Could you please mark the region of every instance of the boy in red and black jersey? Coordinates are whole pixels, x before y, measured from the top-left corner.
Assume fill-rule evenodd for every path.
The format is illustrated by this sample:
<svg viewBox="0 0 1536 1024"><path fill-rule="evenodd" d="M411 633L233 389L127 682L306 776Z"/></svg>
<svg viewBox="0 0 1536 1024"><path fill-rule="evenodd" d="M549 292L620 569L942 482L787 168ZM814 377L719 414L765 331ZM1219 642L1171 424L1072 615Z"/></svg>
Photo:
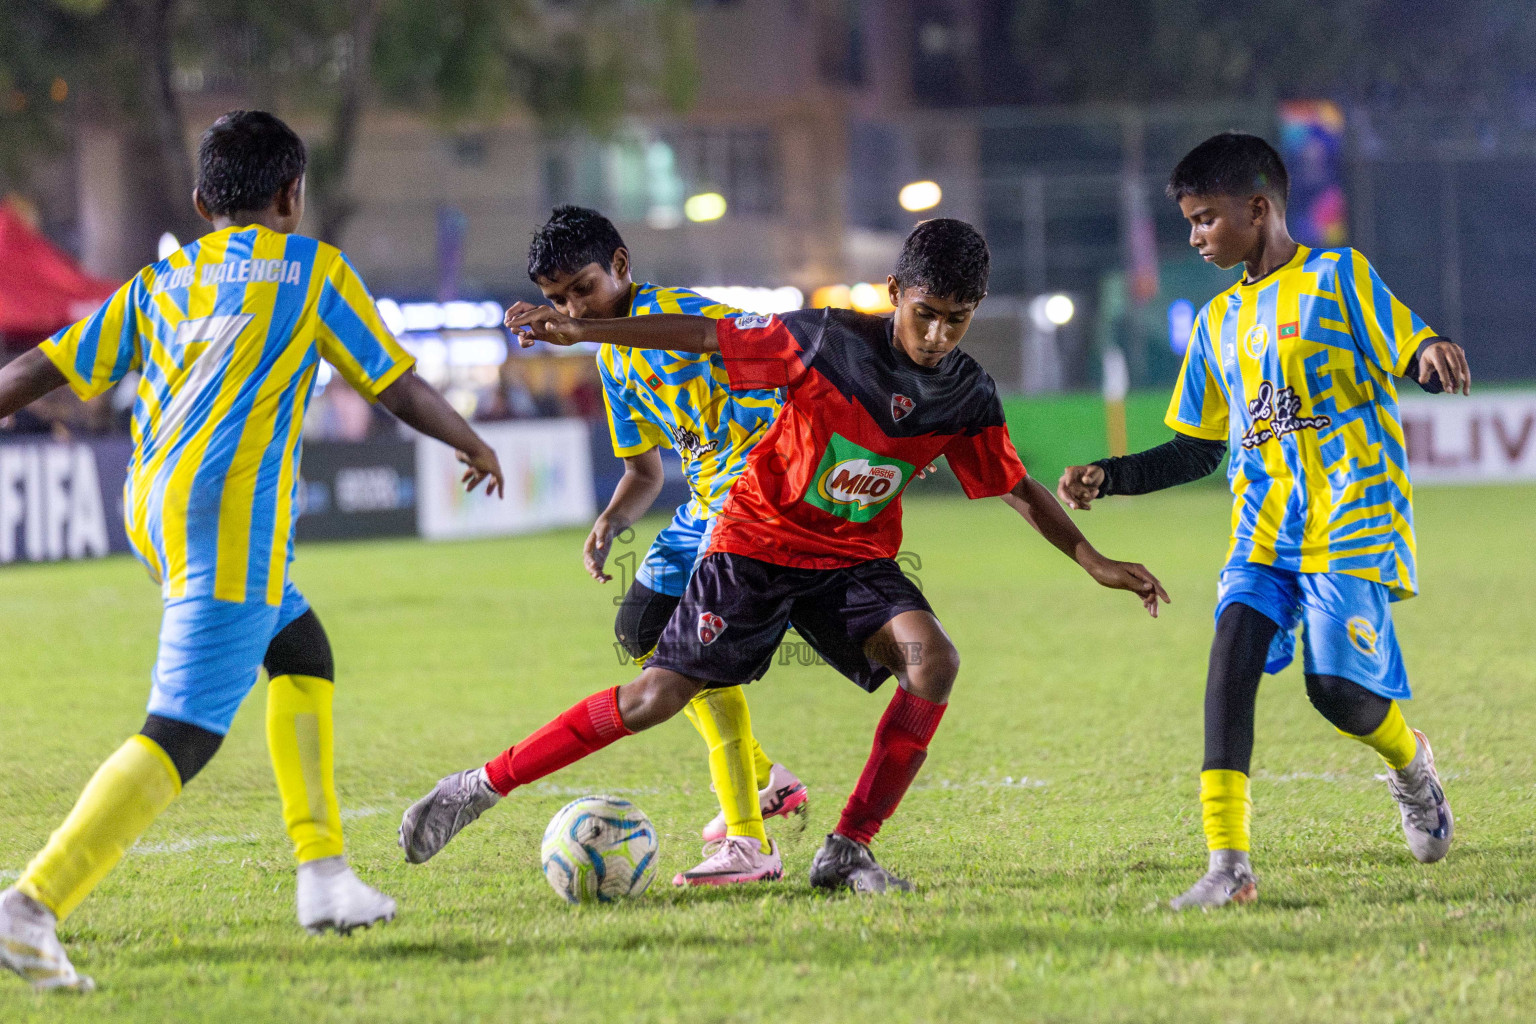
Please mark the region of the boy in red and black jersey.
<svg viewBox="0 0 1536 1024"><path fill-rule="evenodd" d="M668 314L603 321L575 320L546 307L513 306L506 324L528 338L566 345L581 340L674 351L720 352L732 389L785 388L787 397L779 418L753 450L717 521L707 550L644 672L629 684L596 693L482 767L450 775L405 813L400 840L409 861L423 862L502 796L630 734L672 718L703 688L747 683L763 675L790 625L832 665L868 691L894 675L900 685L877 728L870 757L837 827L813 860L810 881L820 887L881 891L911 887L878 865L867 846L913 782L947 704L959 657L923 596L893 561L901 540L900 495L917 470L943 454L971 498L999 496L1103 586L1136 592L1152 615L1167 594L1143 566L1109 560L1092 548L1047 489L1029 478L1009 439L995 385L972 358L955 350L985 292L989 258L985 242L968 223L941 219L922 223L909 235L889 285L896 313L892 320L840 310L804 310L777 316L743 315L722 320ZM694 871L727 876L747 868L754 843L720 850Z"/></svg>

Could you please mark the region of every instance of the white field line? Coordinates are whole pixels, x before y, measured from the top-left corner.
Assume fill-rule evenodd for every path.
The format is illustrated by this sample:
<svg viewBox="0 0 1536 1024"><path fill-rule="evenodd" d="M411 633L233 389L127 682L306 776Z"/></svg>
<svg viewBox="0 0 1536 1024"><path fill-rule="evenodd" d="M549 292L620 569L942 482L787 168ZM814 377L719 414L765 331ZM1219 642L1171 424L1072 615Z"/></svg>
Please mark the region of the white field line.
<svg viewBox="0 0 1536 1024"><path fill-rule="evenodd" d="M20 877L21 871L0 871L0 882L12 881Z"/></svg>
<svg viewBox="0 0 1536 1024"><path fill-rule="evenodd" d="M149 843L138 843L132 848L131 853L142 855L180 854L208 847L256 842L260 841L262 837L254 832L235 836L209 835Z"/></svg>

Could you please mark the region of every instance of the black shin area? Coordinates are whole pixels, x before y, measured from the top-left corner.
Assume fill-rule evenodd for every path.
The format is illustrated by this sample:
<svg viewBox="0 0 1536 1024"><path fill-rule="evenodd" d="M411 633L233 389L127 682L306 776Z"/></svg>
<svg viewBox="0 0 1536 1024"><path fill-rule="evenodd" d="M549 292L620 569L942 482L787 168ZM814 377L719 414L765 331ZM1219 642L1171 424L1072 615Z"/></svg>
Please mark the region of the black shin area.
<svg viewBox="0 0 1536 1024"><path fill-rule="evenodd" d="M170 758L184 786L206 766L222 744L224 736L184 722L151 714L140 732L161 747Z"/></svg>
<svg viewBox="0 0 1536 1024"><path fill-rule="evenodd" d="M334 681L334 666L331 648L325 631L313 609L309 609L282 629L271 641L263 661L264 666L270 678L285 675L301 675Z"/></svg>
<svg viewBox="0 0 1536 1024"><path fill-rule="evenodd" d="M1307 695L1315 708L1337 729L1354 736L1368 736L1381 726L1391 708L1392 701L1368 690L1356 683L1338 676L1307 674L1305 678Z"/></svg>
<svg viewBox="0 0 1536 1024"><path fill-rule="evenodd" d="M1269 646L1278 629L1274 621L1247 605L1233 603L1224 610L1218 622L1210 656L1204 711L1205 723L1205 756L1203 770L1229 770L1249 773L1254 739L1254 720L1257 692L1262 676Z"/></svg>
<svg viewBox="0 0 1536 1024"><path fill-rule="evenodd" d="M635 580L628 591L621 604L615 620L615 637L630 656L637 659L649 653L655 646L673 612L682 598L659 594Z"/></svg>

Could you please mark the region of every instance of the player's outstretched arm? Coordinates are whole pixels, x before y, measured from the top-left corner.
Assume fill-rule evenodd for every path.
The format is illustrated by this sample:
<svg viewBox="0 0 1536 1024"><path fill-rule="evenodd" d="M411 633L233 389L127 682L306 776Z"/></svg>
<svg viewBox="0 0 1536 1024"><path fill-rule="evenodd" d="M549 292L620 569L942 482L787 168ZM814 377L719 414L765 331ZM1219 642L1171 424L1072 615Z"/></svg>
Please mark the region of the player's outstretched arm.
<svg viewBox="0 0 1536 1024"><path fill-rule="evenodd" d="M610 319L580 319L569 317L548 306L519 302L508 309L503 320L506 327L519 335L521 347L528 348L537 340L564 347L584 341L638 348L700 353L711 353L719 350L714 318L676 314L658 314Z"/></svg>
<svg viewBox="0 0 1536 1024"><path fill-rule="evenodd" d="M0 420L9 417L25 406L67 383L66 378L40 349L32 349L0 368Z"/></svg>
<svg viewBox="0 0 1536 1024"><path fill-rule="evenodd" d="M1181 485L1207 476L1219 466L1226 452L1226 442L1218 440L1209 440L1176 433L1173 440L1142 452L1127 456L1102 459L1088 465L1067 467L1058 484L1057 493L1062 502L1077 510L1088 510L1096 498L1112 495L1138 495Z"/></svg>
<svg viewBox="0 0 1536 1024"><path fill-rule="evenodd" d="M1138 596L1151 616L1157 618L1159 601L1172 601L1156 577L1142 565L1108 559L1097 551L1076 526L1048 489L1031 478L1027 477L1001 498L1018 512L1041 535L1080 566L1102 586L1130 591Z"/></svg>
<svg viewBox="0 0 1536 1024"><path fill-rule="evenodd" d="M606 508L598 517L584 544L583 556L586 569L595 580L606 583L613 578L603 570L614 539L648 511L660 494L664 481L664 469L659 450L654 448L636 455L624 458L625 470Z"/></svg>
<svg viewBox="0 0 1536 1024"><path fill-rule="evenodd" d="M379 395L380 403L403 422L419 432L457 449L459 461L468 467L462 479L468 491L474 491L482 481L487 481L486 493L504 496L504 478L495 452L469 425L436 390L411 369L397 379Z"/></svg>

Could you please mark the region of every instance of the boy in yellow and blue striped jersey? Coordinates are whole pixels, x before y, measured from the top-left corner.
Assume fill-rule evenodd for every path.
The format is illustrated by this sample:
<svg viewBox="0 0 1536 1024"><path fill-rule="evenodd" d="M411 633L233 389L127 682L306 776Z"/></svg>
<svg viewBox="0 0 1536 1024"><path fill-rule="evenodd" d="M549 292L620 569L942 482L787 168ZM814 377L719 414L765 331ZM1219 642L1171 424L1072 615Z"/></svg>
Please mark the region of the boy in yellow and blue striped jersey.
<svg viewBox="0 0 1536 1024"><path fill-rule="evenodd" d="M40 988L90 988L91 981L75 972L55 934L56 924L72 912L215 753L262 666L268 671L267 736L285 819L298 859L297 914L308 931L346 931L392 918L395 902L362 883L347 866L333 777L332 656L325 630L290 578L303 420L321 359L330 362L346 382L417 429L458 449L468 485L500 491L501 473L495 454L427 383L381 321L368 291L341 251L294 233L302 217L306 155L300 138L270 113L235 111L217 120L201 138L195 204L216 230L136 274L96 312L0 370L0 418L66 383L81 399L93 398L138 373L131 430L134 447L124 491L125 525L132 547L162 589L164 612L146 724L100 767L61 826L0 901L0 962Z"/></svg>
<svg viewBox="0 0 1536 1024"><path fill-rule="evenodd" d="M648 550L622 603L614 626L620 643L637 661L647 657L680 600L731 485L742 472L748 455L778 414L783 401L777 390L730 391L718 356L603 346L597 356L614 452L625 464L624 475L586 540L583 554L589 574L603 582L612 579L604 570L613 539L649 510L663 486L662 447L677 451L692 494ZM721 856L675 878L677 884L709 884L777 877L778 853L764 831L763 817L805 814L807 789L787 768L771 761L753 736L746 699L740 686L703 692L686 712L709 746L711 775L722 810L702 831ZM598 211L562 205L536 233L529 250L529 276L556 308L571 315L604 319L660 313L681 313L721 318L742 312L687 289L633 282L628 249L612 223Z"/></svg>
<svg viewBox="0 0 1536 1024"><path fill-rule="evenodd" d="M1200 790L1209 856L1208 873L1171 905L1210 907L1256 899L1258 887L1249 862L1249 778L1256 693L1263 672L1280 672L1293 658L1296 628L1302 632L1306 689L1314 706L1341 732L1373 748L1385 761L1409 850L1420 862L1435 862L1447 854L1455 825L1425 735L1408 727L1397 702L1411 696L1389 606L1418 592L1408 459L1394 378L1411 377L1430 392L1469 392L1469 371L1461 348L1438 335L1392 294L1363 255L1351 249L1312 249L1292 241L1284 218L1289 179L1278 152L1258 137L1224 132L1193 149L1174 170L1168 189L1191 225L1191 242L1207 261L1224 268L1243 264L1243 278L1207 304L1197 319L1166 419L1176 439L1144 453L1067 468L1058 492L1072 507L1086 509L1096 496L1145 493L1205 476L1231 451L1229 474L1233 493L1232 540L1221 577L1205 701L1206 752Z"/></svg>

